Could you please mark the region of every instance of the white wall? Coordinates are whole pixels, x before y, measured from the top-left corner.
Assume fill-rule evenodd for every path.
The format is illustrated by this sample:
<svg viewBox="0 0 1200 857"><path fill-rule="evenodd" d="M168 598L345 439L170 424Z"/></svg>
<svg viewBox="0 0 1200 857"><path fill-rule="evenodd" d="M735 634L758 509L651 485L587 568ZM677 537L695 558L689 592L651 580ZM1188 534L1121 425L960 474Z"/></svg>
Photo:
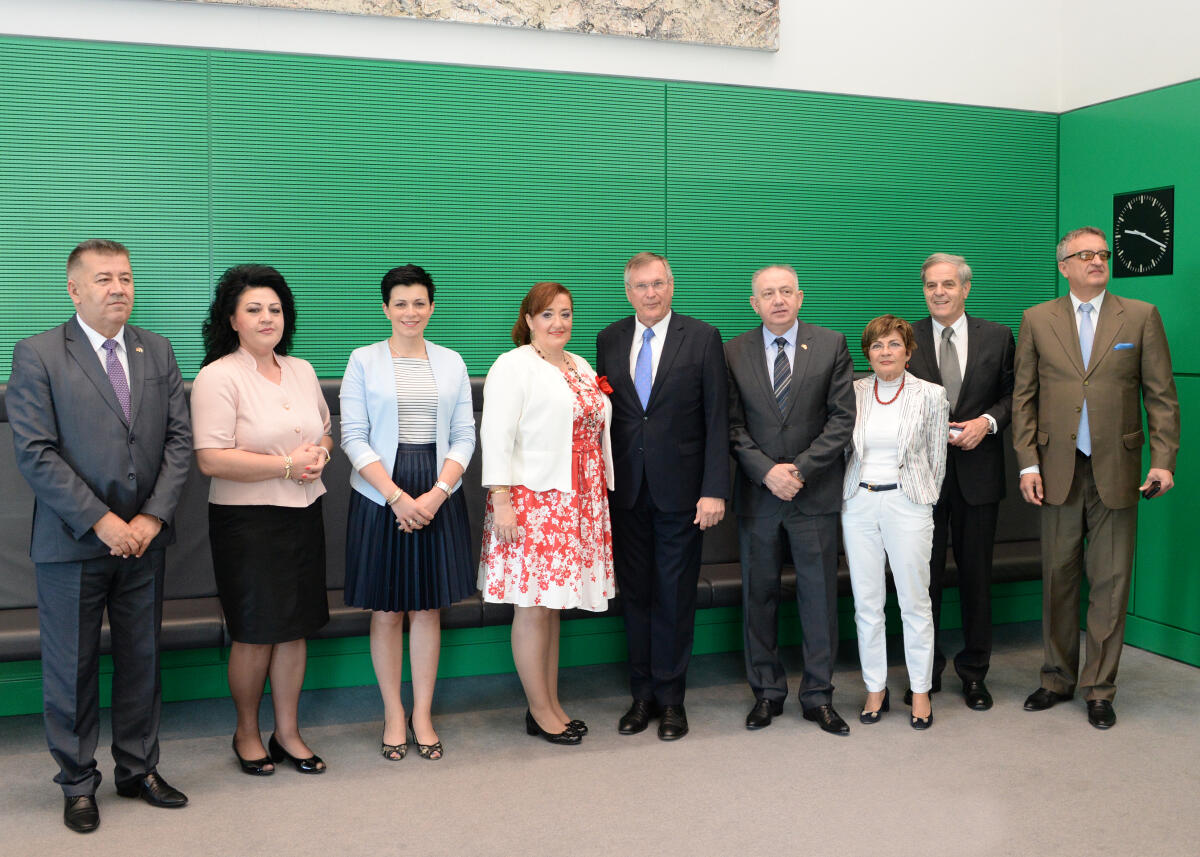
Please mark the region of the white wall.
<svg viewBox="0 0 1200 857"><path fill-rule="evenodd" d="M711 82L1058 111L1200 76L1200 52L1187 43L1200 26L1200 5L1184 0L1135 0L1136 16L1154 22L1152 39L1138 37L1130 49L1120 44L1139 29L1131 24L1130 0L1094 0L1080 12L1065 0L1009 0L1003 4L973 0L841 0L781 0L781 51L770 53L586 35L524 31L481 26L155 0L0 0L0 32L23 35L380 58Z"/></svg>

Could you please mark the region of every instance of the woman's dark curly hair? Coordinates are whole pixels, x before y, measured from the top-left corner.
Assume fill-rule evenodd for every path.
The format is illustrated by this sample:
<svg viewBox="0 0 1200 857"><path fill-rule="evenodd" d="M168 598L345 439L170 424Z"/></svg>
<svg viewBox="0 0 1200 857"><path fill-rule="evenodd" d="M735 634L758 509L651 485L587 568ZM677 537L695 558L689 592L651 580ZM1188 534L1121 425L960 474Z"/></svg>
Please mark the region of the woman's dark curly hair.
<svg viewBox="0 0 1200 857"><path fill-rule="evenodd" d="M255 288L269 288L275 291L280 301L284 323L284 330L280 341L274 348L275 354L288 355L295 330L296 315L293 295L282 275L272 265L244 264L229 268L219 279L208 316L203 325L202 334L205 347L205 357L202 365L206 365L237 350L239 346L239 338L230 321L236 310L241 295L245 290Z"/></svg>

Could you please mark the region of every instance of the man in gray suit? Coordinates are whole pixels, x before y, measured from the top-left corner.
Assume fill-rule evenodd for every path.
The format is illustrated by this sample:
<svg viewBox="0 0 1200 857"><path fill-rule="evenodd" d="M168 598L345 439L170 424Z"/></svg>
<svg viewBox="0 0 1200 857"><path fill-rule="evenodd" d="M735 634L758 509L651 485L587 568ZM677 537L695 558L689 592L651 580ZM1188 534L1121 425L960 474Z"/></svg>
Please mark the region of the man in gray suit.
<svg viewBox="0 0 1200 857"><path fill-rule="evenodd" d="M851 439L856 411L851 360L845 337L839 333L797 319L803 296L793 267L773 264L753 274L751 305L764 322L724 346L729 377L731 447L738 467L732 502L738 518L743 587L746 674L757 701L745 720L748 729L764 728L780 713L787 694L786 676L777 645L777 614L781 596L780 575L787 546L797 575L796 594L802 627L804 670L799 695L804 717L832 734L847 735L850 729L832 706L832 671L837 645L837 604L838 515L841 509L844 469L843 451Z"/></svg>
<svg viewBox="0 0 1200 857"><path fill-rule="evenodd" d="M107 607L111 628L113 668L111 713L117 794L168 808L185 806L187 798L157 774L160 701L158 642L161 617L165 546L174 539L170 524L189 469L191 435L181 376L167 339L126 323L133 308L134 285L127 248L114 241L90 240L79 244L67 259L67 291L78 313L63 325L16 343L6 400L19 469L36 494L31 549L37 576L46 735L65 797L64 823L75 832L90 832L100 825L95 793L101 779L94 756L99 734L99 660L102 615Z"/></svg>

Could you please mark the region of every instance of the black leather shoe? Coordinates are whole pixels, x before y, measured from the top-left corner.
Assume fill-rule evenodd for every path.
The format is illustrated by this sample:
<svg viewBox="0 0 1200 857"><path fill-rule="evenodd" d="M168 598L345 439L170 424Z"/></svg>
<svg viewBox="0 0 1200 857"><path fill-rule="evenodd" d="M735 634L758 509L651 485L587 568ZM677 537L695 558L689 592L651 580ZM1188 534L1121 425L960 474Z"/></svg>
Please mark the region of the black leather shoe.
<svg viewBox="0 0 1200 857"><path fill-rule="evenodd" d="M662 708L658 730L658 736L661 740L668 741L677 740L683 737L688 733L689 729L685 711L683 705L667 705Z"/></svg>
<svg viewBox="0 0 1200 857"><path fill-rule="evenodd" d="M1107 729L1115 725L1116 718L1112 703L1107 700L1087 700L1087 713L1089 724L1098 729Z"/></svg>
<svg viewBox="0 0 1200 857"><path fill-rule="evenodd" d="M180 808L187 805L188 799L183 793L169 785L156 771L152 771L141 777L117 783L116 788L117 792L120 796L134 798L139 797L152 806L163 808Z"/></svg>
<svg viewBox="0 0 1200 857"><path fill-rule="evenodd" d="M841 718L831 705L827 704L803 710L803 719L817 723L822 730L831 734L842 736L849 735L849 728L845 721Z"/></svg>
<svg viewBox="0 0 1200 857"><path fill-rule="evenodd" d="M618 726L618 732L623 735L632 735L644 731L648 726L650 721L655 715L653 703L647 700L634 699L630 708L620 719Z"/></svg>
<svg viewBox="0 0 1200 857"><path fill-rule="evenodd" d="M980 681L963 681L963 694L966 705L973 710L984 711L993 707L993 699L984 682Z"/></svg>
<svg viewBox="0 0 1200 857"><path fill-rule="evenodd" d="M859 718L861 723L867 725L871 725L879 722L883 712L890 711L890 689L885 688L885 695L879 708L873 711L860 710Z"/></svg>
<svg viewBox="0 0 1200 857"><path fill-rule="evenodd" d="M567 730L575 732L580 735L583 736L587 735L589 730L585 722L580 719L571 719L566 726Z"/></svg>
<svg viewBox="0 0 1200 857"><path fill-rule="evenodd" d="M76 833L88 833L98 829L100 822L98 808L94 795L86 795L66 796L64 810L64 825Z"/></svg>
<svg viewBox="0 0 1200 857"><path fill-rule="evenodd" d="M1069 701L1073 698L1073 694L1062 694L1040 687L1028 696L1024 703L1024 710L1029 711L1040 711L1045 710L1061 702Z"/></svg>
<svg viewBox="0 0 1200 857"><path fill-rule="evenodd" d="M919 717L910 714L910 725L915 730L927 730L932 726L933 720L933 713L931 708L930 713L928 717Z"/></svg>
<svg viewBox="0 0 1200 857"><path fill-rule="evenodd" d="M939 693L942 689L942 684L941 675L933 677L931 687L929 694ZM904 696L904 704L910 706L912 703L912 693L911 688L906 689Z"/></svg>
<svg viewBox="0 0 1200 857"><path fill-rule="evenodd" d="M568 725L560 733L550 733L541 728L528 708L525 717L527 735L539 736L550 743L564 745L579 745L582 740L582 733L572 731Z"/></svg>
<svg viewBox="0 0 1200 857"><path fill-rule="evenodd" d="M298 758L293 756L284 749L273 732L268 743L268 751L273 762L278 764L286 759L291 762L298 772L306 774L323 774L327 768L322 759L315 754L306 758Z"/></svg>
<svg viewBox="0 0 1200 857"><path fill-rule="evenodd" d="M746 717L745 725L748 730L755 730L764 728L770 725L774 716L778 716L782 713L783 707L782 701L775 701L764 699L758 699L753 707Z"/></svg>

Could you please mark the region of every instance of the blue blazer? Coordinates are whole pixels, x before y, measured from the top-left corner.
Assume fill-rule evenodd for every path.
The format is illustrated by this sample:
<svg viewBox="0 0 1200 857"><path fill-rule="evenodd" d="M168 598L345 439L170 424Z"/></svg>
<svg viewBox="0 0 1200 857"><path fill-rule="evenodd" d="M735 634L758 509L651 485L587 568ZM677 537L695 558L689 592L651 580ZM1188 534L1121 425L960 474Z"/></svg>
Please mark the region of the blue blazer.
<svg viewBox="0 0 1200 857"><path fill-rule="evenodd" d="M373 461L380 461L390 476L394 467L398 442L398 402L390 350L386 340L359 348L352 352L340 387L341 445L352 466L351 488L382 506L386 500L358 472ZM464 361L457 352L426 340L425 344L438 396L437 407L436 454L439 464L449 458L467 468L475 448L475 429L470 381Z"/></svg>

